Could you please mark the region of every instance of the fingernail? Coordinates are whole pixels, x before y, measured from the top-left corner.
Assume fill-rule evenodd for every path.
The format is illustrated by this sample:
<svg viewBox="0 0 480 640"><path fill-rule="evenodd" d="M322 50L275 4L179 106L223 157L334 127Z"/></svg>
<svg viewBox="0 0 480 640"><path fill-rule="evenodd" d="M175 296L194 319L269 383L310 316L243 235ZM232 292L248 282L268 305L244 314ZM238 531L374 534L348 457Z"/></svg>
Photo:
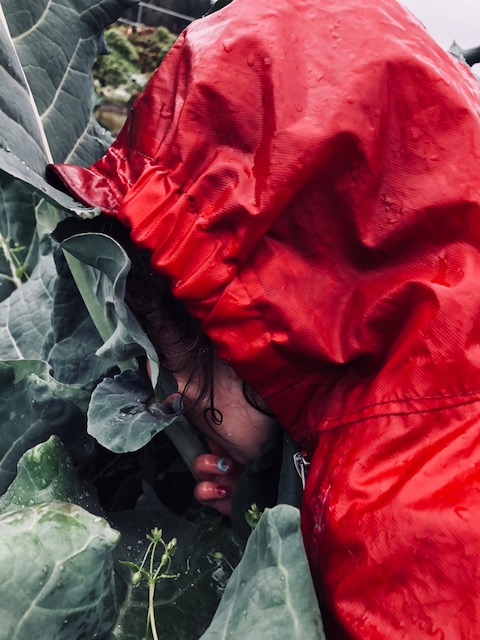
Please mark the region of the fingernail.
<svg viewBox="0 0 480 640"><path fill-rule="evenodd" d="M230 469L230 462L225 458L219 458L216 464L218 470L223 473L227 473Z"/></svg>
<svg viewBox="0 0 480 640"><path fill-rule="evenodd" d="M216 488L216 494L220 497L226 497L228 494L228 488L224 486L220 485L217 485Z"/></svg>

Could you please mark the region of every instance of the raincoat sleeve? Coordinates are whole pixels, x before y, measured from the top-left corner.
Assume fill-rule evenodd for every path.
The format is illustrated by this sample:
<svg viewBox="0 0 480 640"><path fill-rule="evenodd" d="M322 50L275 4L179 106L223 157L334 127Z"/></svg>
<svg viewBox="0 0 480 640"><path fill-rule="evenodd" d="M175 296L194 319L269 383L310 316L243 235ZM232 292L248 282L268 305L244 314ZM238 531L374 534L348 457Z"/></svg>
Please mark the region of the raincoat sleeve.
<svg viewBox="0 0 480 640"><path fill-rule="evenodd" d="M57 164L48 171L83 202L98 207L130 228L134 243L151 251L153 267L168 277L174 294L199 321L223 359L264 398L286 431L309 453L311 463L302 505L303 537L331 640L477 639L480 628L480 99L478 84L466 66L442 52L416 20L395 0L234 0L226 8L191 25L179 39L135 105L122 132L104 157L88 169Z"/></svg>

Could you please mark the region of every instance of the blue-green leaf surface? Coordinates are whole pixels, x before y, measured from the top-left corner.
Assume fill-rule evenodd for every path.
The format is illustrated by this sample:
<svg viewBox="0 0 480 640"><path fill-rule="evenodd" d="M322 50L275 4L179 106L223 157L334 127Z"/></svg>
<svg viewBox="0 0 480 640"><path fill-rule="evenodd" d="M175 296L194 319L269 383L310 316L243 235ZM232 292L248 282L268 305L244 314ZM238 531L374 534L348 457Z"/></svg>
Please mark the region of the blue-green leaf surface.
<svg viewBox="0 0 480 640"><path fill-rule="evenodd" d="M77 640L104 636L113 626L116 614L112 552L120 537L102 518L92 515L77 505L59 502L50 502L10 511L0 517L0 640L29 640L40 637L51 640Z"/></svg>
<svg viewBox="0 0 480 640"><path fill-rule="evenodd" d="M155 385L159 371L158 357L152 344L139 324L125 303L126 280L130 267L130 261L124 249L113 239L103 234L95 233L82 233L71 236L60 243L65 254L75 260L73 268L80 273L84 284L82 295L98 330L105 343L99 350L98 354L120 364L134 357L146 355L150 361L153 381Z"/></svg>
<svg viewBox="0 0 480 640"><path fill-rule="evenodd" d="M52 435L47 441L39 444L25 452L20 459L17 466L17 475L4 495L0 497L0 514L15 510L19 508L54 501L71 502L85 506L87 495L74 470L72 462L59 438Z"/></svg>
<svg viewBox="0 0 480 640"><path fill-rule="evenodd" d="M148 401L152 398L153 390L150 382L146 376L142 377L132 370L128 370L112 378L105 378L96 388L92 395L88 410L88 433L94 437L103 446L116 453L122 453L135 451L146 445L156 434L177 421L184 421L183 416L179 416L169 411L164 406L156 404L154 412L148 409Z"/></svg>
<svg viewBox="0 0 480 640"><path fill-rule="evenodd" d="M227 584L224 595L211 624L200 640L214 640L239 639L260 640L325 639L317 601L301 536L299 509L286 505L279 505L265 512L248 540L244 556Z"/></svg>
<svg viewBox="0 0 480 640"><path fill-rule="evenodd" d="M48 366L45 362L28 360L17 360L6 362L0 362L0 493L4 492L15 477L17 464L24 452L53 435L58 435L71 451L88 445L85 432L85 415L89 394L81 390L57 382L50 375Z"/></svg>
<svg viewBox="0 0 480 640"><path fill-rule="evenodd" d="M70 162L87 166L103 154L111 139L94 121L92 115L92 67L97 54L104 49L102 31L128 8L136 4L137 0L67 0L60 2L49 0L3 0L0 4L0 72L2 80L2 90L0 96L0 169L31 185L62 206L79 212L83 209L71 198L48 185L44 178L45 165L49 162Z"/></svg>

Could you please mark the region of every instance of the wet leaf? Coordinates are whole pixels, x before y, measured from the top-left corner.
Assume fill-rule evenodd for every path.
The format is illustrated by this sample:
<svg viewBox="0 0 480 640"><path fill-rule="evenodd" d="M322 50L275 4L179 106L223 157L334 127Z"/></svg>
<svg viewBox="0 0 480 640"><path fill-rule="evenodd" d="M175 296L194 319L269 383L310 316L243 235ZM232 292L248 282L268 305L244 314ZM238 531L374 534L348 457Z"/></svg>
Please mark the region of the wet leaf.
<svg viewBox="0 0 480 640"><path fill-rule="evenodd" d="M148 402L154 393L150 382L146 376L142 377L133 371L128 370L112 378L105 378L96 388L92 395L87 415L88 421L88 433L94 437L98 442L111 451L121 453L136 451L148 443L156 434L178 421L184 421L183 417L173 413L165 406L157 404L154 411L148 410Z"/></svg>
<svg viewBox="0 0 480 640"><path fill-rule="evenodd" d="M279 505L271 509L266 510L248 540L244 556L230 578L221 602L211 624L200 640L218 640L228 638L247 638L251 640L270 640L297 638L313 638L320 640L325 638L317 601L300 532L300 514L298 509L287 505Z"/></svg>
<svg viewBox="0 0 480 640"><path fill-rule="evenodd" d="M39 636L60 640L101 637L112 628L116 613L114 590L112 552L120 537L102 518L93 516L78 506L59 502L50 502L8 512L0 517L0 617L1 621L0 640L30 640Z"/></svg>
<svg viewBox="0 0 480 640"><path fill-rule="evenodd" d="M58 435L71 452L87 446L85 430L85 415L89 394L83 391L57 382L50 375L48 366L45 362L28 360L18 360L0 363L0 493L4 492L15 477L17 464L23 453L53 435Z"/></svg>

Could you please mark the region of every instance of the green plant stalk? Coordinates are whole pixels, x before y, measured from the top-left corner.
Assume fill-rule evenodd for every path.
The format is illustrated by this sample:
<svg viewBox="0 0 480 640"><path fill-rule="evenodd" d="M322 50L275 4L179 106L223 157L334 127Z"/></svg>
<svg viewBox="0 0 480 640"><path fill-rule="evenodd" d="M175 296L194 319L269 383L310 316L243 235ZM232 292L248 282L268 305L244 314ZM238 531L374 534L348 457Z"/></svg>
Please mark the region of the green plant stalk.
<svg viewBox="0 0 480 640"><path fill-rule="evenodd" d="M131 568L136 570L133 579L133 584L138 584L143 577L147 579L149 592L148 601L149 604L146 623L145 640L148 640L149 628L151 628L153 640L159 640L156 625L154 603L155 589L157 581L163 578L175 578L179 576L175 575L169 575L168 572L171 566L171 555L175 552L176 540L174 537L167 545L162 538L162 532L156 528L152 531L152 535L146 535L150 542L145 553L140 566L127 562L120 561ZM154 570L156 549L159 542L161 542L164 549L161 561L156 570ZM145 570L144 567L150 555L149 571ZM161 570L166 566L166 570L160 575Z"/></svg>
<svg viewBox="0 0 480 640"><path fill-rule="evenodd" d="M155 612L154 607L154 598L156 582L156 578L163 564L163 560L154 575L154 559L156 548L158 543L156 540L153 544L153 548L150 557L150 573L148 581L149 585L149 614L147 620L147 637L148 635L148 622L150 622L150 626L154 640L158 640L158 636L156 628Z"/></svg>
<svg viewBox="0 0 480 640"><path fill-rule="evenodd" d="M18 289L22 286L23 282L17 273L18 267L21 265L15 264L15 257L9 244L5 238L0 235L0 246L4 254L6 260L8 264L12 275L9 278L14 284ZM18 264L18 258L17 261Z"/></svg>
<svg viewBox="0 0 480 640"><path fill-rule="evenodd" d="M155 583L153 580L149 580L149 617L147 623L147 637L148 635L148 621L150 622L150 626L152 634L154 640L159 640L156 628L154 604Z"/></svg>
<svg viewBox="0 0 480 640"><path fill-rule="evenodd" d="M174 423L164 429L164 432L176 448L188 468L192 473L192 468L193 462L197 457L206 453L205 447L202 444L198 436L189 429L188 432L180 423Z"/></svg>

